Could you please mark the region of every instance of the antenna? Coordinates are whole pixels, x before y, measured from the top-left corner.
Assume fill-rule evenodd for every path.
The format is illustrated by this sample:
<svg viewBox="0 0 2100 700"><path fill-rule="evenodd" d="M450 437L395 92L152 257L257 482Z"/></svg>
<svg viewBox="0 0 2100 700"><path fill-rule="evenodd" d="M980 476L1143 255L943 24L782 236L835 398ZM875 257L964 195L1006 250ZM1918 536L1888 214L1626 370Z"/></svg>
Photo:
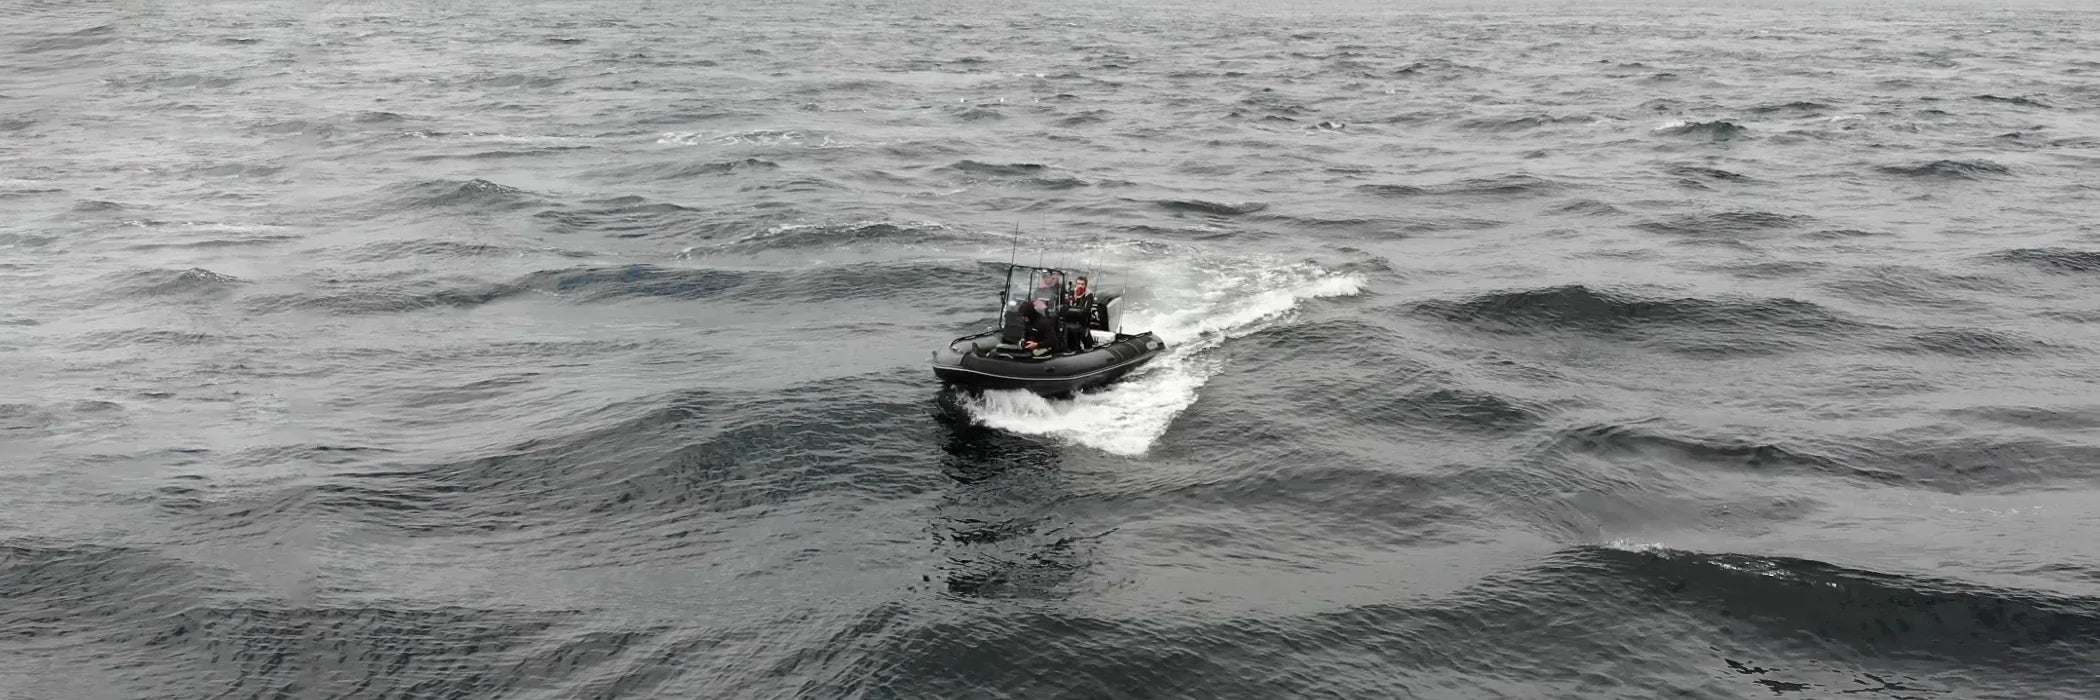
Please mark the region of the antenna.
<svg viewBox="0 0 2100 700"><path fill-rule="evenodd" d="M1010 249L1010 258L1009 265L1010 267L1017 261L1018 243L1020 229L1018 219L1014 221L1014 230L1012 236L1012 245Z"/></svg>

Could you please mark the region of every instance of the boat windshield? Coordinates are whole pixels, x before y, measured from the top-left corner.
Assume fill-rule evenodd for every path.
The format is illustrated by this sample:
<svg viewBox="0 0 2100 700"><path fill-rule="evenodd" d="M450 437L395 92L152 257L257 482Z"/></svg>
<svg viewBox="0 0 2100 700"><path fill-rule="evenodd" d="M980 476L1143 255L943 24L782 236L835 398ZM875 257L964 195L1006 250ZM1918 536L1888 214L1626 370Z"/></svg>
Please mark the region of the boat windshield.
<svg viewBox="0 0 2100 700"><path fill-rule="evenodd" d="M1061 309L1065 290L1065 276L1061 270L1045 268L1033 268L1016 266L1009 269L1005 294L1008 310L1017 309L1023 300L1042 300L1046 311L1056 312Z"/></svg>

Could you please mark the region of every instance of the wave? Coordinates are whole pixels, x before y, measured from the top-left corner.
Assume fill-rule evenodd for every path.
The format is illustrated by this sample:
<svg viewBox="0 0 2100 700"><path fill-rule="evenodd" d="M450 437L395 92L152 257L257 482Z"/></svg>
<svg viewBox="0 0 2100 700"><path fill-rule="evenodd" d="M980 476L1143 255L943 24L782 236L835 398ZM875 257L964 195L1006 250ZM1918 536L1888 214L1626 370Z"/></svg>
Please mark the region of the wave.
<svg viewBox="0 0 2100 700"><path fill-rule="evenodd" d="M1732 122L1723 120L1706 122L1693 122L1675 121L1656 128L1654 132L1662 135L1703 137L1713 141L1726 141L1746 137L1749 131L1747 128Z"/></svg>
<svg viewBox="0 0 2100 700"><path fill-rule="evenodd" d="M1951 659L1998 668L2020 668L2039 677L2086 665L2099 650L2092 640L2100 637L2100 600L1980 585L1918 575L1881 573L1795 557L1693 552L1655 545L1614 544L1575 551L1571 560L1610 580L1633 585L1645 595L1692 606L1690 611L1760 628L1774 639L1817 646L1837 645L1881 659L1893 655Z"/></svg>
<svg viewBox="0 0 2100 700"><path fill-rule="evenodd" d="M2044 109L2052 109L2052 106L2034 99L2022 96L2004 97L1991 94L1976 95L1974 99L1983 101Z"/></svg>
<svg viewBox="0 0 2100 700"><path fill-rule="evenodd" d="M1610 204L1598 200L1582 199L1555 206L1548 210L1553 213L1588 216L1613 216L1623 214L1624 210Z"/></svg>
<svg viewBox="0 0 2100 700"><path fill-rule="evenodd" d="M1268 208L1268 204L1259 202L1224 203L1190 199L1154 200L1153 204L1168 210L1220 216L1236 216L1260 211Z"/></svg>
<svg viewBox="0 0 2100 700"><path fill-rule="evenodd" d="M1752 113L1761 115L1784 114L1800 116L1817 116L1835 108L1831 105L1812 101L1793 101L1793 102L1759 105L1748 109Z"/></svg>
<svg viewBox="0 0 2100 700"><path fill-rule="evenodd" d="M1045 165L1033 163L988 163L970 160L961 160L945 167L951 169L974 174L1008 177L1034 176L1048 169Z"/></svg>
<svg viewBox="0 0 2100 700"><path fill-rule="evenodd" d="M1540 128L1565 124L1589 124L1598 121L1594 116L1566 116L1560 117L1539 115L1519 117L1488 117L1467 119L1456 122L1454 126L1461 129L1494 133L1502 133L1531 130Z"/></svg>
<svg viewBox="0 0 2100 700"><path fill-rule="evenodd" d="M1748 182L1753 180L1745 175L1722 169L1687 165L1678 165L1668 168L1666 172L1670 174L1689 179L1711 181L1734 182Z"/></svg>
<svg viewBox="0 0 2100 700"><path fill-rule="evenodd" d="M1883 345L1882 349L1894 352L1916 354L1935 354L1969 358L2000 358L2028 356L2056 349L2053 345L2036 339L2009 332L1978 328L1940 328L1913 333L1904 343Z"/></svg>
<svg viewBox="0 0 2100 700"><path fill-rule="evenodd" d="M104 277L100 283L105 293L116 299L204 299L222 296L246 284L242 279L201 268L190 268L182 270L162 269L137 270Z"/></svg>
<svg viewBox="0 0 2100 700"><path fill-rule="evenodd" d="M595 233L620 238L632 238L656 235L678 235L707 230L712 218L706 212L672 203L651 201L641 197L630 196L587 202L592 208L571 208L543 210L533 215L534 220L544 222L553 230L560 233Z"/></svg>
<svg viewBox="0 0 2100 700"><path fill-rule="evenodd" d="M1608 459L1652 459L1681 468L1694 464L1721 466L1752 471L1788 473L1814 473L1860 478L1880 483L1898 480L1894 474L1856 468L1839 459L1770 443L1736 439L1716 440L1667 433L1650 426L1602 424L1564 430L1556 436L1554 449Z"/></svg>
<svg viewBox="0 0 2100 700"><path fill-rule="evenodd" d="M1696 338L1695 332L1725 332L1753 348L1763 342L1783 342L1788 335L1803 340L1841 336L1861 328L1860 324L1813 303L1789 298L1716 299L1696 298L1650 298L1617 291L1592 289L1581 284L1547 288L1493 293L1461 301L1431 300L1414 305L1415 312L1489 331L1525 333L1553 330L1620 336L1644 335L1669 340L1672 334L1684 334L1687 340Z"/></svg>
<svg viewBox="0 0 2100 700"><path fill-rule="evenodd" d="M83 334L67 341L64 347L77 351L89 351L136 346L181 347L217 344L225 341L224 337L207 333L154 329L135 328L123 330L95 331Z"/></svg>
<svg viewBox="0 0 2100 700"><path fill-rule="evenodd" d="M1430 58L1411 63L1392 72L1393 77L1404 78L1429 77L1441 80L1457 80L1470 78L1489 72L1487 69L1439 58Z"/></svg>
<svg viewBox="0 0 2100 700"><path fill-rule="evenodd" d="M1154 270L1151 305L1128 310L1127 329L1153 331L1169 344L1170 351L1108 389L1053 402L1025 391L990 391L962 400L968 413L981 424L1017 433L1055 437L1113 454L1129 456L1145 454L1179 414L1197 401L1200 389L1225 366L1211 351L1229 341L1272 326L1309 299L1357 295L1366 281L1358 274L1337 274L1312 266L1269 267L1247 261L1223 262L1208 270L1166 268Z"/></svg>
<svg viewBox="0 0 2100 700"><path fill-rule="evenodd" d="M972 232L957 230L936 222L896 220L864 220L860 221L821 224L783 224L760 228L745 226L734 227L739 232L723 234L710 247L723 250L787 250L869 244L887 246L913 246L948 242L983 243L988 237Z"/></svg>
<svg viewBox="0 0 2100 700"><path fill-rule="evenodd" d="M1910 166L1879 166L1875 168L1878 172L1911 177L1971 180L2010 175L2012 171L2005 166L1987 160L1958 161L1953 160L1939 160Z"/></svg>
<svg viewBox="0 0 2100 700"><path fill-rule="evenodd" d="M114 26L105 24L87 28L68 33L54 34L27 43L16 49L16 53L25 54L72 51L102 46L115 42L120 38Z"/></svg>
<svg viewBox="0 0 2100 700"><path fill-rule="evenodd" d="M1385 197L1447 196L1516 197L1555 194L1568 189L1569 185L1558 181L1521 173L1484 178L1470 178L1435 185L1423 186L1388 184L1370 184L1356 186L1357 191Z"/></svg>
<svg viewBox="0 0 2100 700"><path fill-rule="evenodd" d="M636 531L663 528L682 532L730 523L734 513L791 507L796 502L850 493L892 497L919 488L898 478L905 466L918 467L933 435L903 426L922 423L923 405L895 403L864 382L823 380L764 394L699 390L671 392L599 407L564 419L568 432L542 436L458 461L342 473L282 491L209 507L195 516L201 520L237 517L256 525L309 516L318 509L371 526L412 533L529 533L546 546L567 549L588 541L593 551L583 558L674 559L705 556L713 551L706 537L675 540L636 536Z"/></svg>
<svg viewBox="0 0 2100 700"><path fill-rule="evenodd" d="M251 300L250 307L260 313L307 310L343 315L398 313L435 308L468 308L525 296L548 298L583 304L641 298L685 300L728 299L755 304L803 304L828 301L906 298L916 300L950 291L966 293L960 281L980 272L973 267L967 269L944 263L906 262L839 265L795 271L742 271L696 267L671 267L649 264L584 266L536 271L500 283L466 284L441 280L336 282L321 290L264 296Z"/></svg>
<svg viewBox="0 0 2100 700"><path fill-rule="evenodd" d="M465 181L445 180L432 180L400 185L390 188L392 197L400 206L411 209L460 208L490 210L507 210L521 208L543 203L540 197L516 188L478 178Z"/></svg>
<svg viewBox="0 0 2100 700"><path fill-rule="evenodd" d="M1634 226L1652 232L1702 238L1708 238L1723 234L1745 235L1797 228L1816 221L1813 217L1805 215L1792 215L1756 210L1738 210L1726 212L1681 215L1665 219L1644 221Z"/></svg>
<svg viewBox="0 0 2100 700"><path fill-rule="evenodd" d="M2088 251L2059 248L2029 248L2007 250L1995 255L1998 259L2025 264L2057 272L2100 272L2100 251Z"/></svg>
<svg viewBox="0 0 2100 700"><path fill-rule="evenodd" d="M507 256L519 254L523 250L486 243L453 241L440 239L399 239L370 242L340 253L340 259L349 262L371 263L416 258L464 258L494 256Z"/></svg>

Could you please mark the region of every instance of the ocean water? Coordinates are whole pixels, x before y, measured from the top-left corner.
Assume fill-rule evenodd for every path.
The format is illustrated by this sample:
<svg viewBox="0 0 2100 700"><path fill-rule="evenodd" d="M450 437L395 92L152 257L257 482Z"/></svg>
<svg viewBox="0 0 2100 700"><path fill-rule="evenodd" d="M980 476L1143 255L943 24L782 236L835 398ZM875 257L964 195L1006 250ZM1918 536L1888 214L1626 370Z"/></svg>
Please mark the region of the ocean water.
<svg viewBox="0 0 2100 700"><path fill-rule="evenodd" d="M1840 2L1045 3L301 2L15 3L0 13L0 694L3 698L2088 698L2100 691L2100 16L2078 2ZM1003 265L1014 259L1082 268L1132 301L1127 330L1157 330L1174 350L1110 389L1067 400L943 389L925 363L931 349L990 324Z"/></svg>

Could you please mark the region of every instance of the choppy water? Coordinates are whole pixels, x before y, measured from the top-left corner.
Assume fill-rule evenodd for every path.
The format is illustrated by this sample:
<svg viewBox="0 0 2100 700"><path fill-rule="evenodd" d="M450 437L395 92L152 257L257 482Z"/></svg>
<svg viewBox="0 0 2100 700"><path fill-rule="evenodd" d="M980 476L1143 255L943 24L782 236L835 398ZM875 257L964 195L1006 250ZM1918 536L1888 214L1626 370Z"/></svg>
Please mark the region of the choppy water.
<svg viewBox="0 0 2100 700"><path fill-rule="evenodd" d="M207 3L31 3L0 11L0 368L0 697L20 698L303 697L1693 697L2084 698L2100 687L2100 311L2100 17L2072 5L1637 3L1401 8L1309 3L1121 9L1107 4ZM1176 351L1115 389L1066 402L943 394L923 361L934 346L984 325L1018 226L1021 256L1096 269Z"/></svg>

